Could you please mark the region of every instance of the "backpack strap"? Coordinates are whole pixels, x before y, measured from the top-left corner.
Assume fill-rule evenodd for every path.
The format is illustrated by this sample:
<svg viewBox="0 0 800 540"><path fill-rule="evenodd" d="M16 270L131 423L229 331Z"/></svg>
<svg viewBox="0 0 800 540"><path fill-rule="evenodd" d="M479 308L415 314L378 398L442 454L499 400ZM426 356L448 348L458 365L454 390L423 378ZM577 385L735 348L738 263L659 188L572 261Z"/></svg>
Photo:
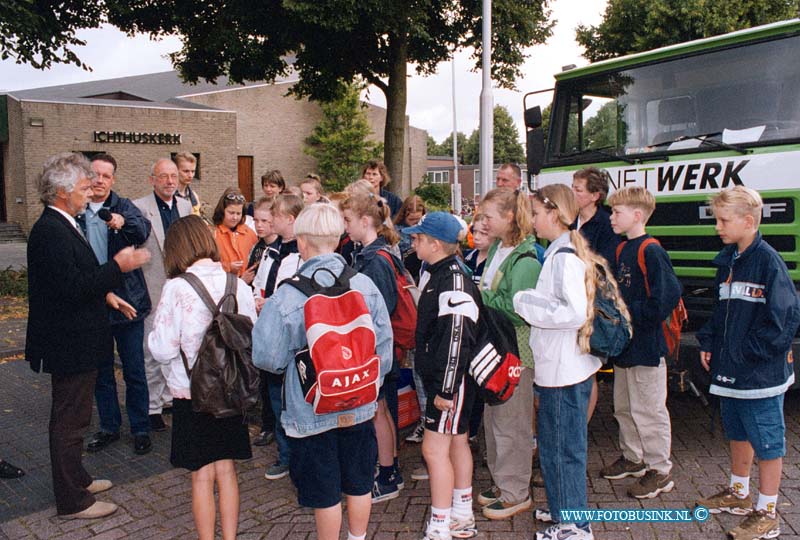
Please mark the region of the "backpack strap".
<svg viewBox="0 0 800 540"><path fill-rule="evenodd" d="M180 278L187 282L195 291L206 306L214 315L218 308L217 304L210 295L201 280L193 274L188 272L185 272L175 277ZM226 287L226 293L227 291L227 285Z"/></svg>
<svg viewBox="0 0 800 540"><path fill-rule="evenodd" d="M225 290L222 297L215 308L220 312L229 313L238 313L238 301L236 296L238 285L238 279L236 275L232 273L226 273L226 283ZM229 299L232 299L233 303L233 309L224 309L224 306Z"/></svg>
<svg viewBox="0 0 800 540"><path fill-rule="evenodd" d="M649 287L645 257L645 251L648 246L656 244L660 246L660 242L655 238L651 237L644 240L639 247L637 254L637 259L638 265L644 277L644 283L647 297L651 297L650 287Z"/></svg>

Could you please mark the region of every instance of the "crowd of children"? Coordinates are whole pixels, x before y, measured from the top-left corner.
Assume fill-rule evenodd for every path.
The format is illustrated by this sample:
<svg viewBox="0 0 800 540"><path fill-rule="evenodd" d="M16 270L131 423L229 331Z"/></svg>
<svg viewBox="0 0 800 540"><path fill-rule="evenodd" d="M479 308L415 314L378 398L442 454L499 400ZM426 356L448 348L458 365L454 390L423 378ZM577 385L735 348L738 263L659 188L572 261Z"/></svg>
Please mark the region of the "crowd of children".
<svg viewBox="0 0 800 540"><path fill-rule="evenodd" d="M251 286L258 318L253 331L253 363L262 370L262 429L255 446L277 441L279 459L266 470L268 480L290 475L302 505L314 508L319 538L338 538L342 522L341 495L347 498L348 540L364 539L372 504L397 497L404 484L398 461L398 381L401 359L411 358L422 420L406 440L420 443L425 465L410 477L430 480L431 508L424 539L471 538L478 533L473 508L471 443L483 425L491 487L475 496L486 519L506 519L533 507L530 488L536 449L547 499L533 514L546 528L535 533L536 540L593 539L591 524L562 519L561 510L586 508L587 426L598 398L595 374L606 360L614 367L613 402L621 455L601 469L600 476L613 481L635 476L627 491L634 498L652 498L673 489L670 418L666 403L668 349L662 326L680 300L682 290L666 251L645 231L656 199L645 188L627 187L613 192L604 208L610 185L607 173L591 167L575 173L572 186L553 184L529 194L519 190L519 168L502 166L497 188L486 194L472 219L470 252L461 251L467 231L462 220L444 212L428 212L416 194L402 201L385 189L389 179L386 167L378 161L366 164L361 178L342 193L325 194L318 176L310 175L300 183L300 195L291 194L278 170L262 177L264 197L247 206L238 189L225 190L214 213L214 230L221 266ZM712 511L748 516L730 534L735 538L774 538L780 533L776 507L784 444L783 394L793 381L791 341L800 323L800 303L784 262L758 233L762 203L756 191L738 185L711 198L719 236L726 246L716 259L718 296L711 320L699 334L701 365L712 373L711 393L721 397L722 422L731 448L730 487L697 503ZM368 329L380 364L373 401L320 413L296 354L314 347L303 290L291 282L309 279L320 291L342 287L359 292L371 320L353 325ZM516 392L504 403L485 406L468 368L475 355L482 310L492 308L513 324L522 367ZM620 355L602 360L591 348L596 301L601 285L631 324L632 340ZM418 285L416 348L412 356L393 343L392 323L397 314L404 268ZM759 494L754 507L749 496L749 476L754 456L759 458ZM251 215L254 232L245 224Z"/></svg>

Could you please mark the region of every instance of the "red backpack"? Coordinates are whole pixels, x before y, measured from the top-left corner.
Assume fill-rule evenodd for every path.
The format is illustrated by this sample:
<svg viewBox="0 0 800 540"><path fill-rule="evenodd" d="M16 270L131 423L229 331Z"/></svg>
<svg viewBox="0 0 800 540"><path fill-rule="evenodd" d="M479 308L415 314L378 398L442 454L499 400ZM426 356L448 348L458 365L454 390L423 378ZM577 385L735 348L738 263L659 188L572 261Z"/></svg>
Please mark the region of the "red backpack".
<svg viewBox="0 0 800 540"><path fill-rule="evenodd" d="M350 280L357 272L346 266L338 277L326 268L318 268L310 278L298 274L282 283L294 287L308 297L304 305L305 326L308 345L294 356L302 391L307 402L312 405L315 414L339 413L377 401L380 382L380 358L376 353L376 338L371 316L361 292L350 288ZM326 288L314 279L318 272L326 272L334 276L334 283Z"/></svg>
<svg viewBox="0 0 800 540"><path fill-rule="evenodd" d="M380 256L389 261L394 270L398 291L397 302L394 312L390 314L394 345L398 348L404 350L411 350L415 348L415 343L417 320L417 306L419 298L419 292L413 280L401 263L392 253L382 248L376 252Z"/></svg>
<svg viewBox="0 0 800 540"><path fill-rule="evenodd" d="M667 362L676 362L679 357L680 340L682 329L688 320L688 313L682 298L680 298L678 304L662 324L662 328L668 350L668 355ZM639 247L637 254L638 265L644 277L644 281L647 297L651 295L647 276L647 270L645 260L645 250L647 246L655 244L660 246L660 242L656 239L651 237L644 240ZM622 242L617 246L616 253L616 260L618 265L621 252L626 242Z"/></svg>

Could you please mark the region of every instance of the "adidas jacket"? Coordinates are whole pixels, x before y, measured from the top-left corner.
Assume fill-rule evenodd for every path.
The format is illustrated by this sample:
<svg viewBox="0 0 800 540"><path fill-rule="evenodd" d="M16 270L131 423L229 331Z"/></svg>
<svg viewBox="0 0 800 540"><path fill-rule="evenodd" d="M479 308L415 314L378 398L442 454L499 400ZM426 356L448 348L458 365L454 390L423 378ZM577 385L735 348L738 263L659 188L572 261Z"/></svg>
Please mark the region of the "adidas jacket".
<svg viewBox="0 0 800 540"><path fill-rule="evenodd" d="M702 351L711 352L711 394L743 399L756 399L770 397L784 393L794 381L791 344L800 323L800 308L796 289L779 254L761 238L760 232L753 243L735 259L735 245L726 246L713 261L718 268L716 280L717 299L712 317L697 335Z"/></svg>
<svg viewBox="0 0 800 540"><path fill-rule="evenodd" d="M478 334L478 321L480 294L474 283L461 269L455 254L433 265L428 266L420 281L421 296L418 307L415 365L431 400L437 394L444 399L451 400L470 361Z"/></svg>

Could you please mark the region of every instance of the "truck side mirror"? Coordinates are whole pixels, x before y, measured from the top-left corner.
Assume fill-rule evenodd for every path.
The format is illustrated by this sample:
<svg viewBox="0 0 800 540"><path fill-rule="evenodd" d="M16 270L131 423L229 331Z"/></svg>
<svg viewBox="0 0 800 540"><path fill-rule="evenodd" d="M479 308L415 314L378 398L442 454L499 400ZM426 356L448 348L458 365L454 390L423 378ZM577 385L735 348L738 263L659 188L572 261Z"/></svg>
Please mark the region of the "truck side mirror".
<svg viewBox="0 0 800 540"><path fill-rule="evenodd" d="M541 106L536 106L525 110L524 115L524 120L526 128L533 129L541 127L543 122L542 117Z"/></svg>
<svg viewBox="0 0 800 540"><path fill-rule="evenodd" d="M526 162L529 175L536 175L541 171L544 161L545 146L544 143L544 133L542 127L538 127L527 131L526 138Z"/></svg>

